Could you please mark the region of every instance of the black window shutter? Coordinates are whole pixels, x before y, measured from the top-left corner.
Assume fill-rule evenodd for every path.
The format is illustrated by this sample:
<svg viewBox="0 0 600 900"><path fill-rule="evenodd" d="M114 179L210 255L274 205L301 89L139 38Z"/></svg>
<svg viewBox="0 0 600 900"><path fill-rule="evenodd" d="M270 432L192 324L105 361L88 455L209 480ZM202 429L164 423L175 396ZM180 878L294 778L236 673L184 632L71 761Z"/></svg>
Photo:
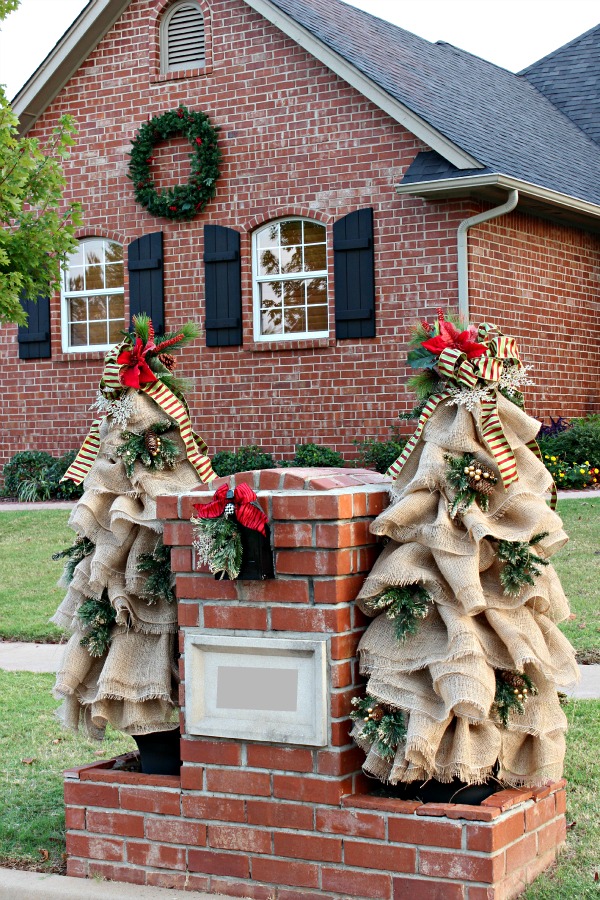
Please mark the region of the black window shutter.
<svg viewBox="0 0 600 900"><path fill-rule="evenodd" d="M207 347L226 346L242 345L240 236L234 229L216 225L204 225L205 292L206 306L205 325Z"/></svg>
<svg viewBox="0 0 600 900"><path fill-rule="evenodd" d="M150 316L157 336L163 334L165 330L163 279L163 232L158 232L145 235L131 242L128 247L129 299L131 317L144 313Z"/></svg>
<svg viewBox="0 0 600 900"><path fill-rule="evenodd" d="M50 329L50 297L40 295L36 302L22 298L20 302L28 316L28 325L19 326L18 333L19 359L28 359L47 358L51 357Z"/></svg>
<svg viewBox="0 0 600 900"><path fill-rule="evenodd" d="M372 208L365 208L350 213L333 224L336 335L337 339L358 338L369 338L375 336L375 311L373 213Z"/></svg>

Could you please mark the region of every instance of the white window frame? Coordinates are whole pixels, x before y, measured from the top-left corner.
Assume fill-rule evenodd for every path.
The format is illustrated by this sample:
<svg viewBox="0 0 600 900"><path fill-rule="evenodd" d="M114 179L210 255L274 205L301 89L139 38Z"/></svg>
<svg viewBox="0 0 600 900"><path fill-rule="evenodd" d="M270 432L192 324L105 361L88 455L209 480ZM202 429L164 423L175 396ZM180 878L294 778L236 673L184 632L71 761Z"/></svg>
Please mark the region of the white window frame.
<svg viewBox="0 0 600 900"><path fill-rule="evenodd" d="M252 238L252 271L253 293L253 318L254 338L255 342L277 342L325 338L329 338L329 325L326 330L297 332L292 333L266 334L261 334L261 317L260 286L262 282L290 280L308 280L314 278L325 278L326 284L327 306L326 304L327 320L329 324L329 286L327 228L323 223L305 216L288 216L267 222L254 231ZM259 256L258 239L260 234L266 229L275 224L279 225L291 221L303 221L318 225L324 229L325 243L325 269L303 273L280 274L276 276L270 275L263 276L259 274Z"/></svg>
<svg viewBox="0 0 600 900"><path fill-rule="evenodd" d="M190 70L206 68L206 18L203 10L199 3L194 0L177 0L164 14L160 22L159 36L160 58L160 69L161 75L166 75L172 73L183 73ZM168 45L169 37L169 27L170 21L179 8L185 5L196 7L202 18L204 31L204 62L191 64L184 67L169 67L169 49Z"/></svg>
<svg viewBox="0 0 600 900"><path fill-rule="evenodd" d="M69 273L68 267L62 274L61 281L61 326L62 348L64 353L92 352L108 350L115 345L115 341L102 344L91 344L71 346L70 341L70 324L69 303L71 299L105 296L122 295L124 300L124 285L120 288L108 288L79 291L70 291L66 289L67 280ZM112 244L119 244L119 242L102 236L90 236L79 240L80 247L92 241L101 241ZM123 328L125 328L125 314L123 320Z"/></svg>

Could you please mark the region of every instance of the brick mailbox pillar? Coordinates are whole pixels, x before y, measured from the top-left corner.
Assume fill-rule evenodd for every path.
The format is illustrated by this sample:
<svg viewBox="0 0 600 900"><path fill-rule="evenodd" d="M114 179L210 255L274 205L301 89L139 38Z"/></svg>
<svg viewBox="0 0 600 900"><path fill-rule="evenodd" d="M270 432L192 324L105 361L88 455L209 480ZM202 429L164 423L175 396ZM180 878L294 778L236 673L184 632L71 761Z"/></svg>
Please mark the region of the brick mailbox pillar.
<svg viewBox="0 0 600 900"><path fill-rule="evenodd" d="M278 469L235 475L230 481L250 483L271 523L276 578L263 581L226 581L194 568L191 524L192 504L212 499L209 491L159 498L158 514L164 521L164 541L172 547L172 567L177 574L180 632L182 763L181 778L112 771L113 760L66 772L68 873L84 876L99 874L112 879L263 900L304 900L354 898L393 900L499 900L517 896L541 871L551 865L565 837L565 782L530 791L506 790L487 799L480 807L451 804L423 804L374 796L369 792L381 785L361 773L362 754L349 739L351 698L362 689L355 651L367 621L353 602L379 551L368 524L388 504L387 481L375 472L352 469Z"/></svg>

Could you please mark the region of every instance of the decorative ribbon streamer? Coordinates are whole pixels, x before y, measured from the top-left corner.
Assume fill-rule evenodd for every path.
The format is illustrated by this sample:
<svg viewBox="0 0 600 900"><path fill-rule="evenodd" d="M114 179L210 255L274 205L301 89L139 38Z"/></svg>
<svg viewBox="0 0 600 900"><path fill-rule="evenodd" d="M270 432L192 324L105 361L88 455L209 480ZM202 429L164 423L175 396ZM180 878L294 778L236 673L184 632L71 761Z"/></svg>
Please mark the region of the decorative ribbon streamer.
<svg viewBox="0 0 600 900"><path fill-rule="evenodd" d="M235 515L239 524L259 532L266 537L266 526L268 519L262 509L254 504L257 499L257 495L248 484L242 483L235 488L232 501L235 509ZM212 501L206 504L194 504L198 518L207 519L217 518L223 515L228 501L227 496L229 489L228 484L223 484L217 490Z"/></svg>
<svg viewBox="0 0 600 900"><path fill-rule="evenodd" d="M469 389L473 389L479 380L488 382L491 390L495 389L503 371L504 360L521 365L515 340L502 334L492 325L483 322L478 331L478 339L484 342L489 350L489 356L482 356L469 360L464 352L457 348L447 347L440 355L436 367L440 375ZM504 434L497 410L497 400L496 396L481 402L481 434L496 462L505 489L518 479L516 460ZM432 395L428 400L415 431L398 458L385 473L396 479L419 441L426 423L441 402L452 397L451 391L445 390Z"/></svg>
<svg viewBox="0 0 600 900"><path fill-rule="evenodd" d="M186 449L187 459L193 465L202 481L207 484L216 477L209 457L203 454L207 451L207 444L193 432L188 412L183 402L179 400L167 386L159 381L144 385L140 389L154 400L160 408L176 422ZM94 421L74 461L62 477L60 482L69 480L79 485L89 472L99 452L100 442L99 431L105 417ZM102 390L123 392L124 388L119 378L119 372L124 367L116 362L125 342L109 351L105 359L105 365L100 385Z"/></svg>

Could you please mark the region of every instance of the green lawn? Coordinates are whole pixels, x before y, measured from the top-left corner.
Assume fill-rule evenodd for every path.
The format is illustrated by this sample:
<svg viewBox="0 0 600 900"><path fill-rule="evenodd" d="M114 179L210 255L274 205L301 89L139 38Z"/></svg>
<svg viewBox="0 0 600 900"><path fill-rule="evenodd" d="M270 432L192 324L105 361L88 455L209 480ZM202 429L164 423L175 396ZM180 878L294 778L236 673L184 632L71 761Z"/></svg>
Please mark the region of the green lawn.
<svg viewBox="0 0 600 900"><path fill-rule="evenodd" d="M0 865L41 864L46 849L49 858L45 867L51 870L61 865L65 850L63 786L62 773L65 769L136 749L133 739L109 729L107 738L102 745L63 729L53 713L60 704L50 696L55 677L50 674L17 673L0 671L0 693L3 699L0 721L0 769L3 783L0 795Z"/></svg>
<svg viewBox="0 0 600 900"><path fill-rule="evenodd" d="M62 730L53 713L58 704L50 695L54 677L50 674L12 673L0 671L0 690L4 699L0 730L0 768L3 773L3 789L0 795L0 865L30 866L50 870L60 867L65 852L63 790L62 773L64 769L135 749L133 740L110 730L100 752L94 742ZM569 781L567 821L576 823L568 832L568 845L558 865L551 873L542 875L526 893L526 900L570 900L598 897L594 874L598 866L598 848L600 844L600 826L597 811L597 797L600 786L600 761L598 753L600 738L600 700L570 702L566 707L570 728L567 738L566 776ZM50 854L46 863L41 861L46 851Z"/></svg>
<svg viewBox="0 0 600 900"><path fill-rule="evenodd" d="M0 639L60 642L61 631L47 622L61 601L64 591L55 585L63 569L63 561L51 561L52 554L71 545L75 535L67 526L69 512L64 510L36 510L20 512L3 512L0 506ZM560 500L558 509L571 540L552 560L560 577L576 618L562 624L561 628L577 651L599 654L595 661L600 661L600 527L600 497L583 500Z"/></svg>

